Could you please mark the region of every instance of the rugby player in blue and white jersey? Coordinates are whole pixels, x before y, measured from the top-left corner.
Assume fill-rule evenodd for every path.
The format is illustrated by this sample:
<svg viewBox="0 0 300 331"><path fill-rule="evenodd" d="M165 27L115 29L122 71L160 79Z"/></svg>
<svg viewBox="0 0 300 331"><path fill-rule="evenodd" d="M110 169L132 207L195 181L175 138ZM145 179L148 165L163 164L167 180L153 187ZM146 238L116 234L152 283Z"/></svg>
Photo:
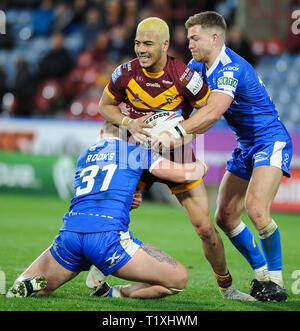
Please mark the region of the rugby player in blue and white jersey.
<svg viewBox="0 0 300 331"><path fill-rule="evenodd" d="M234 131L239 146L232 152L232 158L227 162L226 171L220 185L217 201L216 222L228 236L234 245L248 261L255 273L255 277L250 294L262 301L286 301L287 295L282 276L282 258L280 234L277 224L272 218L270 211L271 204L278 190L282 175L290 177L290 172L289 168L292 156L292 142L290 136L281 121L263 83L249 63L225 45L226 33L226 23L222 16L215 12L203 12L190 17L185 23L188 33L189 47L193 57L189 64L191 68L199 72L206 81L212 91L206 105L197 111L188 119L176 128L162 133L153 140L153 147L157 149L178 144L180 138L188 133L203 133L213 126L223 115L230 127ZM242 222L241 217L244 207L258 232L264 255L260 250L249 228Z"/></svg>
<svg viewBox="0 0 300 331"><path fill-rule="evenodd" d="M7 297L24 297L36 295L49 295L60 286L72 279L82 271L88 270L93 263L105 276L112 274L117 277L136 282L126 286L115 286L111 288L106 282L100 283L94 294L101 296L151 298L157 298L178 293L185 288L188 278L188 273L184 266L157 248L134 238L129 230L130 219L129 214L132 203L132 198L140 177L144 169L148 169L156 176L181 183L189 183L202 177L208 169L203 162L199 161L183 164L178 164L162 158L159 154L123 140L119 139L119 129L106 121L100 141L83 152L78 159L74 184L74 195L69 210L63 217L63 224L57 236L50 247L43 252L16 280L14 284L7 293ZM140 118L143 123L151 114Z"/></svg>

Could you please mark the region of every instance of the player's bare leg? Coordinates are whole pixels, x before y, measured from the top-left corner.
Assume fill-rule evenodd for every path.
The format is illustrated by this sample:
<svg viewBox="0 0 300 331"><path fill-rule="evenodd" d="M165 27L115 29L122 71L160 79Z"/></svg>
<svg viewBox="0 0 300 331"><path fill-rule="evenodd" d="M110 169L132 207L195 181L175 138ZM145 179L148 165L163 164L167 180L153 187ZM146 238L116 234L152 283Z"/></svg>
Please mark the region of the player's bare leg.
<svg viewBox="0 0 300 331"><path fill-rule="evenodd" d="M159 249L147 243L143 243L130 260L122 267L112 274L115 275L113 276L135 282L131 284L122 286L114 286L111 290L109 296L118 297L143 298L160 298L169 295L175 294L181 291L185 288L188 278L188 273L185 267L180 263ZM98 289L97 288L93 295L99 295L96 293Z"/></svg>
<svg viewBox="0 0 300 331"><path fill-rule="evenodd" d="M7 294L8 297L19 296L43 295L48 295L50 294L59 287L76 276L79 272L74 272L66 269L59 264L53 257L48 247L48 249L41 254L15 281L14 284ZM29 279L25 287L23 283L26 279ZM32 285L37 287L36 289L32 288ZM40 284L36 284L38 280ZM45 284L40 285L45 281ZM32 291L33 289L33 293L29 293ZM19 289L19 291L15 290Z"/></svg>
<svg viewBox="0 0 300 331"><path fill-rule="evenodd" d="M271 212L270 211L272 203L279 188L280 182L282 178L282 170L276 167L268 166L261 166L254 169L252 175L247 192L245 204L246 209L249 216L258 231L262 230L264 228L270 224L272 220Z"/></svg>
<svg viewBox="0 0 300 331"><path fill-rule="evenodd" d="M220 184L217 199L217 206L215 215L215 219L218 226L226 233L228 233L235 229L241 222L241 215L244 209L244 204L246 193L248 187L249 181L243 179L238 177L227 171L226 171Z"/></svg>
<svg viewBox="0 0 300 331"><path fill-rule="evenodd" d="M205 187L203 183L202 183L188 191L176 194L177 198L185 210L196 232L201 239L204 253L207 259L211 265L215 273L222 275L225 275L228 271L226 263L224 248L222 240L214 226L211 219L209 201Z"/></svg>
<svg viewBox="0 0 300 331"><path fill-rule="evenodd" d="M223 242L219 234L213 224L210 214L209 201L205 187L203 183L202 183L192 189L185 192L179 193L176 196L184 208L191 222L202 241L203 250L206 258L212 267L222 295L226 299L233 299L251 301L255 300L252 297L237 290L232 283L232 279L226 264L225 252Z"/></svg>

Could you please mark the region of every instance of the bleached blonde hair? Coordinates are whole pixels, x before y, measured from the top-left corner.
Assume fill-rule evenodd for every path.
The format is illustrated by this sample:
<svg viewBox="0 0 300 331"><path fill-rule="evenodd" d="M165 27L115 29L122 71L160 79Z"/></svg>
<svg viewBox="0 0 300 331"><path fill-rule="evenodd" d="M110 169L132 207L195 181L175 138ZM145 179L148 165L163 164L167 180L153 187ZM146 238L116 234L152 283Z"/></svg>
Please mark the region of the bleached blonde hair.
<svg viewBox="0 0 300 331"><path fill-rule="evenodd" d="M159 36L161 40L161 41L170 40L170 36L168 24L163 20L157 17L149 17L140 22L137 27L137 33L140 32L155 31Z"/></svg>

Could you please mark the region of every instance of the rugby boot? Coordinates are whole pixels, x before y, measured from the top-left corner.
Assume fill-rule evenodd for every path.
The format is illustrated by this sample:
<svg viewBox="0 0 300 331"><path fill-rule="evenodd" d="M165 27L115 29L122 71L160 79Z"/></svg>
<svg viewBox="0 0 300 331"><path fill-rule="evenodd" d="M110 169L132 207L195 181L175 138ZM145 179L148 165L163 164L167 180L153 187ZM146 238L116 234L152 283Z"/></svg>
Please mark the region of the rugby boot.
<svg viewBox="0 0 300 331"><path fill-rule="evenodd" d="M89 294L91 295L90 296L106 297L108 294L111 288L108 283L107 283L103 281L99 285L95 287L93 292Z"/></svg>
<svg viewBox="0 0 300 331"><path fill-rule="evenodd" d="M8 291L6 295L6 297L10 298L13 297L31 297L36 296L39 291L43 289L47 286L47 282L45 277L42 275L38 275L40 276L30 277L25 279L21 281L14 284Z"/></svg>
<svg viewBox="0 0 300 331"><path fill-rule="evenodd" d="M252 280L253 285L251 291L250 290L250 295L254 296L257 300L265 302L275 301L278 302L284 302L286 301L288 296L285 288L280 286L274 282L273 281L261 282L255 279Z"/></svg>
<svg viewBox="0 0 300 331"><path fill-rule="evenodd" d="M249 294L243 293L236 289L234 285L232 285L227 288L223 289L219 288L221 294L224 299L232 300L251 301L256 301L256 299L252 296Z"/></svg>

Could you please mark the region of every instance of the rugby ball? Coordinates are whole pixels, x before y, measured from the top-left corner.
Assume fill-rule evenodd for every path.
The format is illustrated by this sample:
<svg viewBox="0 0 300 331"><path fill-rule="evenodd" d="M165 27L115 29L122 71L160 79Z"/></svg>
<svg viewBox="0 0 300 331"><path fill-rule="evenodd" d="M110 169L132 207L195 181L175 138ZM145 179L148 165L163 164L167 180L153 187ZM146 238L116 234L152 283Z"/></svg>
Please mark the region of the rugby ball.
<svg viewBox="0 0 300 331"><path fill-rule="evenodd" d="M159 111L154 114L150 116L147 120L143 121L147 124L150 124L154 127L150 128L144 128L144 130L148 131L153 137L161 132L166 131L180 123L184 121L184 119L181 114L180 112L172 111Z"/></svg>

